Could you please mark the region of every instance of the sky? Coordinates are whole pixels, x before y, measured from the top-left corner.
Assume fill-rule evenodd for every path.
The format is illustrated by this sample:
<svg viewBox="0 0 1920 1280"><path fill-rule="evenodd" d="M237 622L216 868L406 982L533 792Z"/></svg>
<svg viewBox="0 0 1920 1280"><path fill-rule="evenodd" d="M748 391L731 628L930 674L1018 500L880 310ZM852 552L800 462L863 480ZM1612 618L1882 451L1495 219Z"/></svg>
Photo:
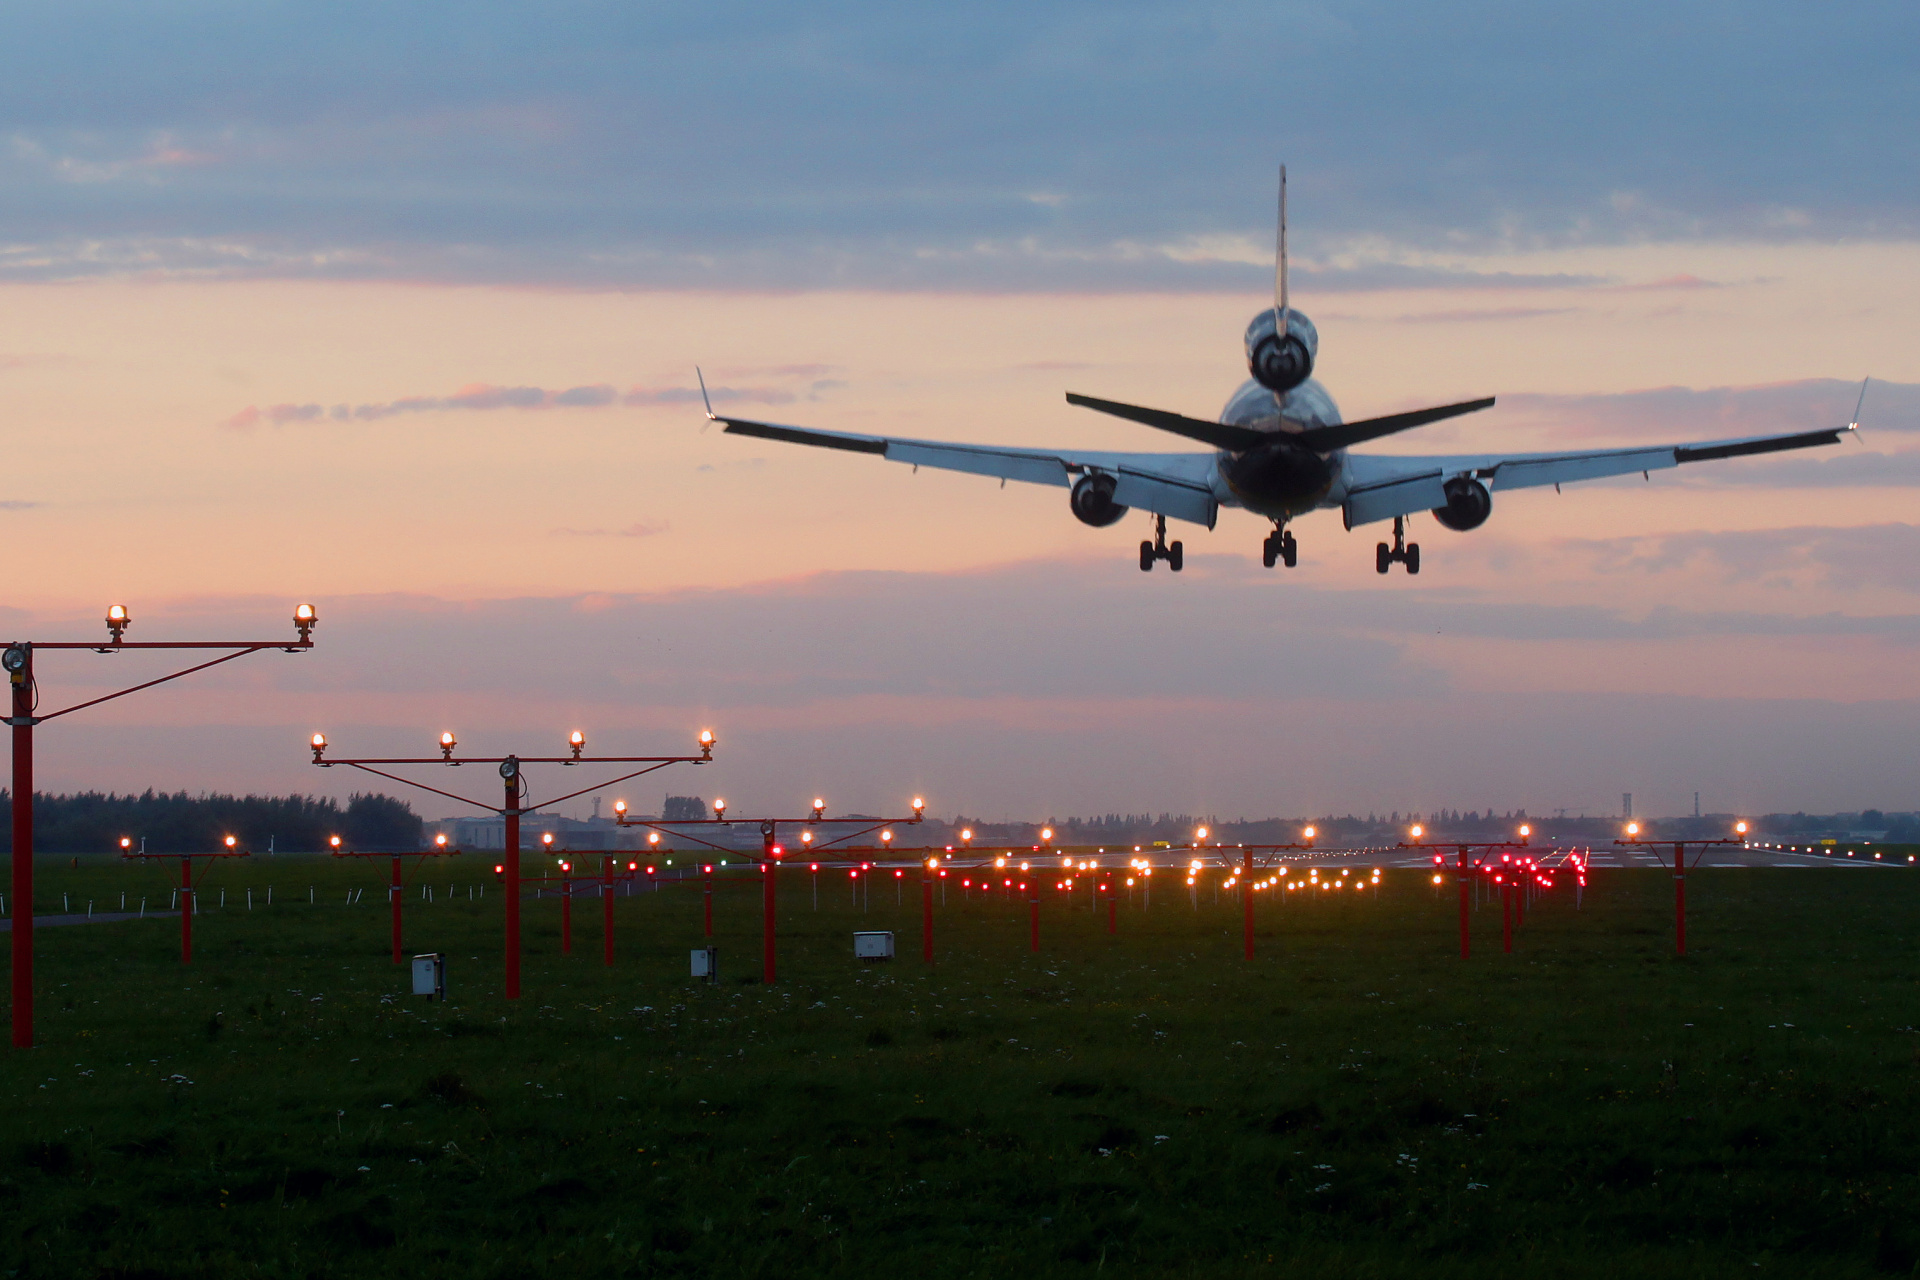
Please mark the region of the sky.
<svg viewBox="0 0 1920 1280"><path fill-rule="evenodd" d="M92 637L109 601L132 609L135 639L283 633L294 600L320 609L314 653L270 655L45 726L40 786L349 793L367 780L313 768L300 744L319 728L342 750L426 749L443 727L479 748L537 754L578 727L612 751L675 752L711 726L720 759L626 796L645 809L666 789L776 806L821 794L870 812L924 793L935 812L994 818L1160 810L1234 816L1454 808L1691 811L1912 809L1920 722L1920 352L1920 89L1910 72L1920 12L1901 5L1136 4L455 6L0 4L0 381L1 632L39 640ZM1271 292L1276 165L1289 165L1293 299L1321 328L1320 376L1349 418L1493 394L1496 408L1381 443L1400 452L1650 444L1842 425L1871 374L1860 435L1837 448L1498 497L1490 523L1463 535L1416 517L1422 574L1374 575L1376 527L1346 532L1332 511L1299 521L1300 568L1261 570L1262 523L1240 512L1184 528L1186 571L1137 571L1144 516L1094 531L1069 517L1063 493L724 436L699 411L696 364L723 412L836 429L1016 445L1169 450L1169 437L1065 405L1066 390L1213 417L1243 376L1239 332ZM161 672L158 658L80 653L42 658L42 706L64 705Z"/></svg>

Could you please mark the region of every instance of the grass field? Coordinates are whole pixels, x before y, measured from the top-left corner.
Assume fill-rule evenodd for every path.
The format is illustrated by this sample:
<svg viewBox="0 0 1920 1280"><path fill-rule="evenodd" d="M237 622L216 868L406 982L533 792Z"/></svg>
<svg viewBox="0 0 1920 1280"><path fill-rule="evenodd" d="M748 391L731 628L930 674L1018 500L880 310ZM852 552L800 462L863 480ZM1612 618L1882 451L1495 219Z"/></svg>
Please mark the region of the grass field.
<svg viewBox="0 0 1920 1280"><path fill-rule="evenodd" d="M877 885L866 913L824 872L817 912L804 873L786 873L781 983L759 985L758 877L725 885L716 909L724 982L690 981L686 952L700 941L700 896L690 888L619 900L617 965L601 966L598 903L576 903L574 954L560 955L557 902L528 904L525 999L500 1000L499 892L470 904L464 886L492 880L475 856L433 869L434 905L409 890L408 949L450 954L449 1003L416 1000L389 959L381 866L280 859L226 867L209 879L189 971L171 919L42 930L38 1049L0 1056L0 1269L19 1277L811 1275L1840 1276L1911 1273L1920 1254L1920 1045L1915 926L1920 878L1897 870L1701 870L1690 877L1689 958L1671 956L1671 880L1653 871L1596 871L1579 913L1563 888L1530 915L1513 956L1500 955L1498 905L1476 915L1477 955L1458 960L1451 884L1437 897L1421 872L1388 872L1383 890L1261 904L1256 962L1241 960L1237 909L1163 885L1150 911L1123 904L1113 938L1084 895L1044 902L1042 952L1028 954L1024 905L949 896L938 914L940 963L920 962L917 899ZM114 907L123 888L165 906L164 871L45 859L39 907ZM902 958L865 968L850 956L853 929L895 928ZM241 890L272 879L276 905L245 911Z"/></svg>

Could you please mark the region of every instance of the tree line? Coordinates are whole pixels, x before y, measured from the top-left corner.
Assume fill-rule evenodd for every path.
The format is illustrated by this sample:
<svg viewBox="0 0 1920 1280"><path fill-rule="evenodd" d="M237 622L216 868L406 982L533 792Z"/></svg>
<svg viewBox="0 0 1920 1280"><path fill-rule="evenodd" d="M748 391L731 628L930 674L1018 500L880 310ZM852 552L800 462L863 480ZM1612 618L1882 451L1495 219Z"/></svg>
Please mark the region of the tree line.
<svg viewBox="0 0 1920 1280"><path fill-rule="evenodd" d="M344 847L360 850L411 850L423 846L423 823L407 803L382 794L353 794L344 806L329 797L162 793L150 789L137 795L91 792L63 795L35 793L33 809L35 853L81 854L118 851L122 837L155 853L211 852L223 848L226 837L234 836L238 847L255 852L314 852L328 849L331 836L340 835ZM11 852L12 794L0 789L0 850Z"/></svg>

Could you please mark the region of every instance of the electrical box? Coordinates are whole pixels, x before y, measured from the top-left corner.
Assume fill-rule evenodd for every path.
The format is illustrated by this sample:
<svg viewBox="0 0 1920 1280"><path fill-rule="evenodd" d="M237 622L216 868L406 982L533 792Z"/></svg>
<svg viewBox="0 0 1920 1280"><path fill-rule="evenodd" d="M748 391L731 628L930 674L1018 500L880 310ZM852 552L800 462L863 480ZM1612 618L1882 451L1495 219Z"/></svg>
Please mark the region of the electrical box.
<svg viewBox="0 0 1920 1280"><path fill-rule="evenodd" d="M865 960L891 960L894 955L894 934L889 931L876 931L872 932L855 932L854 937L854 950L856 957Z"/></svg>
<svg viewBox="0 0 1920 1280"><path fill-rule="evenodd" d="M717 947L696 948L691 951L691 976L705 979L709 982L717 981L718 968Z"/></svg>
<svg viewBox="0 0 1920 1280"><path fill-rule="evenodd" d="M443 1001L445 997L445 978L446 956L442 953L415 955L412 960L412 993Z"/></svg>

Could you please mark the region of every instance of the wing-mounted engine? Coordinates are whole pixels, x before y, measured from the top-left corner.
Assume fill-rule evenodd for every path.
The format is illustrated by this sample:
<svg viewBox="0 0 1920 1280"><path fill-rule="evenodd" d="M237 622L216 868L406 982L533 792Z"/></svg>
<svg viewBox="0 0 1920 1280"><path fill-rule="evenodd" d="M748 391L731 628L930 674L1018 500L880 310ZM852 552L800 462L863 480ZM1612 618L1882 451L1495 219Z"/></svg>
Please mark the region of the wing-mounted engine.
<svg viewBox="0 0 1920 1280"><path fill-rule="evenodd" d="M1111 526L1128 514L1130 508L1114 501L1117 482L1114 476L1096 471L1082 476L1074 484L1070 492L1070 505L1074 516L1084 524L1098 528Z"/></svg>
<svg viewBox="0 0 1920 1280"><path fill-rule="evenodd" d="M1491 514L1492 502L1490 492L1481 482L1467 475L1457 475L1444 482L1443 491L1446 498L1446 505L1432 509L1432 514L1443 526L1456 531L1468 531L1483 525Z"/></svg>
<svg viewBox="0 0 1920 1280"><path fill-rule="evenodd" d="M1246 329L1244 344L1250 375L1263 386L1276 393L1285 393L1305 382L1312 374L1317 353L1317 329L1306 315L1296 309L1274 308L1257 314ZM1282 315L1286 321L1284 334L1279 328Z"/></svg>

